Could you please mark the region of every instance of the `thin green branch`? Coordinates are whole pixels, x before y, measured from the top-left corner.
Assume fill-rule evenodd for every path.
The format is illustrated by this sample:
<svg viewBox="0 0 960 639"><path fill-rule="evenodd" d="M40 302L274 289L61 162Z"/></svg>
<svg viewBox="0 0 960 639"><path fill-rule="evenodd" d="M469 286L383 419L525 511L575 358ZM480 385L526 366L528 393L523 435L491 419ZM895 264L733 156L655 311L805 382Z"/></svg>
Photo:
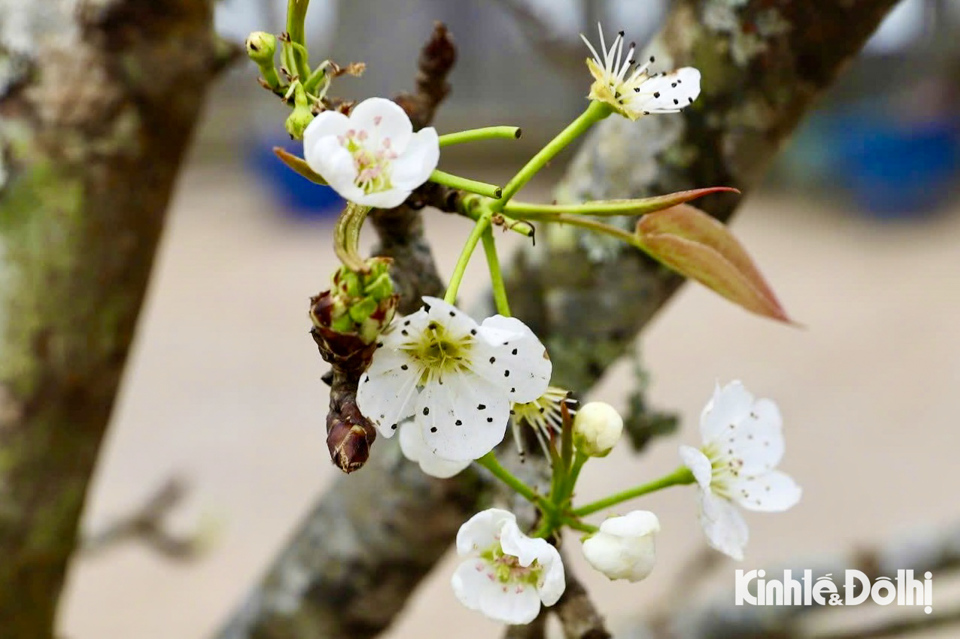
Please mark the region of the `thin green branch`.
<svg viewBox="0 0 960 639"><path fill-rule="evenodd" d="M619 504L626 501L672 486L692 484L696 481L691 471L686 466L682 466L674 472L659 479L615 494L588 504L573 510L572 515L580 518L596 512Z"/></svg>
<svg viewBox="0 0 960 639"><path fill-rule="evenodd" d="M439 170L434 170L429 179L430 181L450 187L485 196L496 200L500 198L502 191L501 187L494 185L453 175Z"/></svg>
<svg viewBox="0 0 960 639"><path fill-rule="evenodd" d="M505 317L511 316L506 290L493 235L492 228L488 226L484 231L482 235L482 239L485 255L488 265L490 275L493 294L497 310L499 314Z"/></svg>
<svg viewBox="0 0 960 639"><path fill-rule="evenodd" d="M451 133L439 136L439 145L441 148L452 145L477 141L499 139L520 139L522 132L519 127L505 126L492 126Z"/></svg>
<svg viewBox="0 0 960 639"><path fill-rule="evenodd" d="M608 116L611 112L610 107L603 103L596 101L591 101L587 109L536 154L508 183L504 188L501 203L495 204L495 210L502 210L504 205L538 172L555 156L578 137L588 130L592 125Z"/></svg>

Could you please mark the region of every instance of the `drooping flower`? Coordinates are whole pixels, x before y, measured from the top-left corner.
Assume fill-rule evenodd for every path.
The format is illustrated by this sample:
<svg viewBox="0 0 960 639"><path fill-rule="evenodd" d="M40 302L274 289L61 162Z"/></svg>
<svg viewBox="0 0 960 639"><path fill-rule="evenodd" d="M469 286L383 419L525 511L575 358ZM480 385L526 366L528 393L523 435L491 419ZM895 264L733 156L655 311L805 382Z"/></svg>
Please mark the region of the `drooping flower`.
<svg viewBox="0 0 960 639"><path fill-rule="evenodd" d="M439 161L439 143L435 128L428 127L414 133L410 119L401 107L388 99L370 98L356 105L349 116L330 110L322 112L311 121L304 133L304 156L309 167L323 178L345 199L364 206L391 208L401 205L414 189L427 181Z"/></svg>
<svg viewBox="0 0 960 639"><path fill-rule="evenodd" d="M669 73L650 73L650 66L656 61L652 55L645 64L637 65L633 57L637 49L632 42L624 56L624 33L620 31L608 50L601 27L598 23L601 55L582 33L581 37L594 57L585 61L595 80L591 87L589 98L608 104L618 113L632 120L654 113L676 113L694 101L700 94L700 72L692 67L685 67Z"/></svg>
<svg viewBox="0 0 960 639"><path fill-rule="evenodd" d="M440 299L424 297L425 307L407 317L395 320L383 335L369 367L361 379L357 395L358 407L384 437L392 437L401 422L412 417L428 450L444 460L460 462L477 459L491 450L504 438L511 402L530 402L541 396L547 388L552 366L544 346L528 327L518 320L497 315L486 319L479 325L463 312Z"/></svg>
<svg viewBox="0 0 960 639"><path fill-rule="evenodd" d="M453 575L451 583L457 598L468 608L479 611L491 618L509 624L528 624L538 616L541 605L550 606L557 602L565 588L565 575L560 556L556 548L543 539L528 537L521 532L512 513L498 509L488 509L475 515L461 526L456 541L458 555L470 557L462 562Z"/></svg>
<svg viewBox="0 0 960 639"><path fill-rule="evenodd" d="M549 457L549 443L553 435L560 433L563 423L563 405L567 407L568 414L572 416L576 414L576 400L572 398L570 392L561 388L549 386L541 396L530 402L513 404L510 411L510 423L516 445L522 458L526 451L522 431L525 426L532 428L546 457Z"/></svg>
<svg viewBox="0 0 960 639"><path fill-rule="evenodd" d="M748 540L748 528L736 505L751 511L777 512L784 511L795 505L801 497L801 488L785 473L775 470L783 455L785 446L782 430L782 419L777 405L769 399L756 399L736 380L722 388L718 386L701 414L700 429L704 444L699 448L680 446L680 455L683 462L692 472L700 488L700 520L709 543L712 547L738 560L743 559L743 550Z"/></svg>
<svg viewBox="0 0 960 639"><path fill-rule="evenodd" d="M647 577L653 569L656 557L655 544L655 536L660 530L659 519L650 511L633 511L625 515L607 519L600 526L598 531L583 542L582 549L585 557L589 564L612 580L625 579L631 582L637 582Z"/></svg>
<svg viewBox="0 0 960 639"><path fill-rule="evenodd" d="M589 402L581 407L573 423L573 442L577 449L584 454L593 457L603 457L609 454L620 438L623 430L623 420L619 413L611 406L604 402Z"/></svg>

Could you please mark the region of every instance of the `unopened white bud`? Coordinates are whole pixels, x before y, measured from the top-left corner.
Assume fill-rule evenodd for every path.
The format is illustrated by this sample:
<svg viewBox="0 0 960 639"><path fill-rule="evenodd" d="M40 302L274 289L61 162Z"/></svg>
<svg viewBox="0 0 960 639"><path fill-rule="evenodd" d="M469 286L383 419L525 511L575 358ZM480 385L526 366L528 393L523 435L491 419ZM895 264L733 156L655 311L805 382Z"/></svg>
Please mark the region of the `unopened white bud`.
<svg viewBox="0 0 960 639"><path fill-rule="evenodd" d="M659 519L650 511L633 511L625 515L608 519L601 524L598 532L583 542L582 548L585 558L591 566L612 580L625 579L631 582L639 581L647 577L653 569L656 557L655 546L655 536L660 531Z"/></svg>
<svg viewBox="0 0 960 639"><path fill-rule="evenodd" d="M574 420L573 427L573 440L576 447L583 454L594 457L604 457L611 451L621 436L623 428L623 420L619 413L609 404L602 402L590 402L580 407Z"/></svg>

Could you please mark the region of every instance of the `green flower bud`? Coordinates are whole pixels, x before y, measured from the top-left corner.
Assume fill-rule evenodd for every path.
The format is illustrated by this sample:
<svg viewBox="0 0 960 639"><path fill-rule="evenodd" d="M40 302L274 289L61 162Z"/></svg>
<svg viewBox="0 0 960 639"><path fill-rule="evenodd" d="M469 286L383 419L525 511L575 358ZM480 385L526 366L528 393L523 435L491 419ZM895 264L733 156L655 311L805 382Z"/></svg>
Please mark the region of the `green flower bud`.
<svg viewBox="0 0 960 639"><path fill-rule="evenodd" d="M259 66L268 65L272 68L275 54L277 41L274 35L266 32L258 31L250 34L245 43L248 56Z"/></svg>
<svg viewBox="0 0 960 639"><path fill-rule="evenodd" d="M298 83L293 86L294 96L294 108L292 112L285 122L285 127L287 131L293 139L302 139L306 127L312 122L315 117L311 109L308 97L302 85Z"/></svg>

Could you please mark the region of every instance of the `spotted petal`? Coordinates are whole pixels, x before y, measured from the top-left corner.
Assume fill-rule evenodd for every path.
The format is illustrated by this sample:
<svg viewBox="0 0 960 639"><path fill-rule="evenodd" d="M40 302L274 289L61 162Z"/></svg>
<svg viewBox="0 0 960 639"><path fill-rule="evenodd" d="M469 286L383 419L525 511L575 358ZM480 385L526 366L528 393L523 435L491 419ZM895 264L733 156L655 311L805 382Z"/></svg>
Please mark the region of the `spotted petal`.
<svg viewBox="0 0 960 639"><path fill-rule="evenodd" d="M532 331L519 320L498 315L483 320L479 330L480 339L475 346L476 354L471 364L473 371L507 394L510 400L519 403L531 402L539 398L547 389L552 371L552 364L544 346Z"/></svg>
<svg viewBox="0 0 960 639"><path fill-rule="evenodd" d="M453 461L465 461L477 459L491 451L504 437L509 416L510 401L502 391L482 378L461 373L453 373L444 376L443 383L426 384L418 398L415 413L416 424L420 425L427 447L437 456Z"/></svg>
<svg viewBox="0 0 960 639"><path fill-rule="evenodd" d="M411 360L401 352L397 351L380 349L365 374L361 377L357 394L357 405L363 415L373 423L381 434L388 438L393 436L400 422L412 416L416 406L417 394L416 390L417 375L410 373Z"/></svg>
<svg viewBox="0 0 960 639"><path fill-rule="evenodd" d="M400 429L399 441L401 450L405 457L411 461L418 463L422 471L428 475L439 478L449 478L459 473L470 465L471 461L454 462L439 457L433 454L424 441L420 426L412 422L407 422Z"/></svg>
<svg viewBox="0 0 960 639"><path fill-rule="evenodd" d="M746 390L741 382L735 381L729 383L722 388L717 384L712 398L703 409L700 420L701 435L704 443L710 443L723 436L731 424L736 424L749 414L753 404L753 396Z"/></svg>
<svg viewBox="0 0 960 639"><path fill-rule="evenodd" d="M764 512L781 512L789 509L798 503L802 493L801 489L789 475L779 471L771 471L755 477L741 477L731 488L731 492L734 499L739 505L748 510Z"/></svg>
<svg viewBox="0 0 960 639"><path fill-rule="evenodd" d="M701 74L697 69L690 67L685 67L672 72L651 77L638 86L628 104L631 109L641 113L668 113L677 112L691 103L699 96Z"/></svg>

